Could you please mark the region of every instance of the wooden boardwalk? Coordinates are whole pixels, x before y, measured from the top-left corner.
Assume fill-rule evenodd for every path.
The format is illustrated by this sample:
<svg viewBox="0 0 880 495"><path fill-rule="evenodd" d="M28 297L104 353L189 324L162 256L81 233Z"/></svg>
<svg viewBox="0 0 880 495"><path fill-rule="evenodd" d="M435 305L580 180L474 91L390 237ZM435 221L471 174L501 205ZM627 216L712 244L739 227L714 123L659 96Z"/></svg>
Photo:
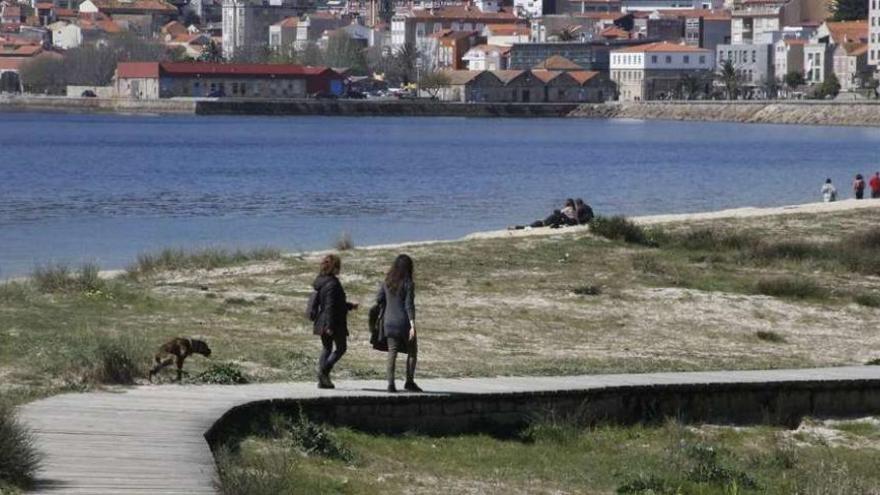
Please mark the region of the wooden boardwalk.
<svg viewBox="0 0 880 495"><path fill-rule="evenodd" d="M319 390L311 383L284 383L235 386L191 385L140 386L119 391L61 395L27 404L20 409L21 419L35 431L39 448L45 455L44 465L39 474L38 493L61 494L187 494L214 493L215 473L213 458L203 435L221 415L234 406L262 399L334 397L385 397L383 381L341 381L335 390ZM423 380L419 382L426 391L443 394L496 394L582 390L668 385L775 384L793 382L880 381L880 367L863 366L820 369L568 376L564 377L519 377Z"/></svg>

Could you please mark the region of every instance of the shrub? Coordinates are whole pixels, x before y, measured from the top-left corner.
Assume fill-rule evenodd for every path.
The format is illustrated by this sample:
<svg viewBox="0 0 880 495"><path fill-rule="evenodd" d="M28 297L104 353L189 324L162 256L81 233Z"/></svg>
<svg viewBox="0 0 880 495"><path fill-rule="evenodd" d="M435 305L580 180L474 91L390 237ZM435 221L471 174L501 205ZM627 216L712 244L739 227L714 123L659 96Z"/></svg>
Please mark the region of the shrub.
<svg viewBox="0 0 880 495"><path fill-rule="evenodd" d="M144 345L129 338L103 338L98 341L95 352L95 367L93 373L94 380L99 383L129 385L134 383L136 378L141 378L145 376L145 365L147 361L144 350Z"/></svg>
<svg viewBox="0 0 880 495"><path fill-rule="evenodd" d="M167 248L155 254L145 253L138 255L136 262L126 270L130 278L136 278L142 276L147 276L158 272L191 269L204 269L208 270L253 261L273 260L281 257L280 251L272 248L259 248L248 250L239 250L231 251L220 248L210 248L193 251L188 251L178 248Z"/></svg>
<svg viewBox="0 0 880 495"><path fill-rule="evenodd" d="M585 285L574 288L572 292L577 295L596 296L601 295L602 291L601 287L594 285Z"/></svg>
<svg viewBox="0 0 880 495"><path fill-rule="evenodd" d="M352 237L350 233L344 231L340 234L335 243L335 248L339 251L343 251L350 250L354 248L354 243Z"/></svg>
<svg viewBox="0 0 880 495"><path fill-rule="evenodd" d="M654 235L661 245L696 251L709 251L740 250L750 248L758 244L759 240L757 234L741 231L726 231L715 228L696 228L696 229L673 233L665 233L658 230Z"/></svg>
<svg viewBox="0 0 880 495"><path fill-rule="evenodd" d="M679 494L678 485L662 477L652 474L640 473L635 477L626 481L617 487L616 493L621 495L630 494L674 495Z"/></svg>
<svg viewBox="0 0 880 495"><path fill-rule="evenodd" d="M249 381L240 366L234 363L228 362L222 363L211 363L205 371L196 376L195 381L202 383L230 385L237 384L245 384Z"/></svg>
<svg viewBox="0 0 880 495"><path fill-rule="evenodd" d="M26 488L31 484L41 461L41 456L36 449L34 437L31 432L18 421L12 408L4 405L0 405L0 492L2 492L3 483L7 483L22 488Z"/></svg>
<svg viewBox="0 0 880 495"><path fill-rule="evenodd" d="M233 297L224 299L224 303L228 305L251 306L255 305L255 303L244 298L238 297Z"/></svg>
<svg viewBox="0 0 880 495"><path fill-rule="evenodd" d="M46 293L71 293L75 292L92 293L102 290L105 286L105 282L99 275L100 271L98 265L87 263L81 266L78 272L74 272L65 264L53 264L36 267L32 275L32 279L39 291Z"/></svg>
<svg viewBox="0 0 880 495"><path fill-rule="evenodd" d="M858 294L854 297L854 301L858 304L863 306L875 308L880 307L880 295L872 293L862 293Z"/></svg>
<svg viewBox="0 0 880 495"><path fill-rule="evenodd" d="M274 416L270 419L271 429L277 435L291 442L296 449L307 455L316 455L351 463L355 458L354 453L344 446L335 434L324 426L313 422L301 411L299 416L294 420L278 415Z"/></svg>
<svg viewBox="0 0 880 495"><path fill-rule="evenodd" d="M699 443L690 445L685 448L685 453L693 464L687 478L695 482L715 484L725 486L734 486L746 489L757 489L757 483L753 477L747 473L729 465L719 455L719 450L714 446Z"/></svg>
<svg viewBox="0 0 880 495"><path fill-rule="evenodd" d="M827 291L808 279L803 278L785 277L760 279L755 286L755 291L760 294L776 297L803 299L820 299L828 297Z"/></svg>
<svg viewBox="0 0 880 495"><path fill-rule="evenodd" d="M215 456L219 478L218 491L225 495L273 495L285 493L296 493L291 490L291 480L296 479L295 470L296 460L290 456L278 452L253 458L248 458L232 453L227 447L221 447Z"/></svg>
<svg viewBox="0 0 880 495"><path fill-rule="evenodd" d="M628 243L653 247L657 247L657 242L652 238L644 228L636 224L630 220L622 216L607 217L597 216L590 221L590 231L595 234L612 240L621 241Z"/></svg>
<svg viewBox="0 0 880 495"><path fill-rule="evenodd" d="M775 332L771 331L757 331L756 334L757 338L760 340L773 343L782 343L786 342L785 338L781 335Z"/></svg>
<svg viewBox="0 0 880 495"><path fill-rule="evenodd" d="M770 261L780 259L801 261L808 259L820 259L827 256L828 252L827 247L813 242L803 241L791 240L772 243L760 243L754 246L750 254L753 258Z"/></svg>

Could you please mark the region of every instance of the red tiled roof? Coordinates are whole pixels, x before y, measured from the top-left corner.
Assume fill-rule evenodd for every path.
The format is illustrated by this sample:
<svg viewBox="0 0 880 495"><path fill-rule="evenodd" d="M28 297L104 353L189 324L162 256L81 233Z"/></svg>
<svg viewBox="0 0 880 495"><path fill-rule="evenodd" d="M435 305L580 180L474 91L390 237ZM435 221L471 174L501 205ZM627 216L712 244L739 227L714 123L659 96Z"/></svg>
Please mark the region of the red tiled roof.
<svg viewBox="0 0 880 495"><path fill-rule="evenodd" d="M638 45L625 48L618 50L614 50L617 52L632 53L653 52L681 52L704 53L708 53L709 50L687 45L677 44L666 42L656 42L642 45Z"/></svg>
<svg viewBox="0 0 880 495"><path fill-rule="evenodd" d="M122 28L115 22L109 19L103 19L93 20L84 18L79 20L78 24L81 29L89 31L95 30L99 30L109 34L114 34L122 32Z"/></svg>
<svg viewBox="0 0 880 495"><path fill-rule="evenodd" d="M430 10L420 9L412 11L412 18L419 20L446 19L447 20L474 20L491 21L506 20L512 22L517 20L515 14L508 10L501 9L497 12L484 12L472 6L466 5L450 5Z"/></svg>
<svg viewBox="0 0 880 495"><path fill-rule="evenodd" d="M5 57L31 57L42 52L42 47L37 44L7 44L3 45L0 45L0 56Z"/></svg>
<svg viewBox="0 0 880 495"><path fill-rule="evenodd" d="M486 29L491 36L513 36L530 35L530 29L528 26L512 24L498 24L486 26Z"/></svg>
<svg viewBox="0 0 880 495"><path fill-rule="evenodd" d="M868 43L846 43L842 45L848 56L859 56L867 53L868 49Z"/></svg>
<svg viewBox="0 0 880 495"><path fill-rule="evenodd" d="M108 13L133 13L137 12L152 13L160 13L173 14L178 12L177 8L164 0L137 0L124 2L117 0L92 0L92 2L100 11Z"/></svg>
<svg viewBox="0 0 880 495"><path fill-rule="evenodd" d="M54 9L55 7L53 3L51 2L39 2L37 3L36 4L36 8L39 9L45 9L43 10L50 9Z"/></svg>
<svg viewBox="0 0 880 495"><path fill-rule="evenodd" d="M615 20L619 19L628 15L632 15L632 12L628 13L616 12L587 12L583 13L578 13L572 14L572 17L599 20Z"/></svg>
<svg viewBox="0 0 880 495"><path fill-rule="evenodd" d="M530 71L533 76L545 83L548 83L558 77L564 72L560 71L555 71L540 69L536 70L532 70Z"/></svg>
<svg viewBox="0 0 880 495"><path fill-rule="evenodd" d="M616 39L627 39L630 37L630 33L616 26L612 25L605 29L600 32L600 35L605 38Z"/></svg>
<svg viewBox="0 0 880 495"><path fill-rule="evenodd" d="M498 70L491 72L501 81L506 84L520 76L525 73L525 71L519 70Z"/></svg>
<svg viewBox="0 0 880 495"><path fill-rule="evenodd" d="M564 57L559 55L553 55L535 66L534 69L559 70L576 70L583 69L583 67Z"/></svg>
<svg viewBox="0 0 880 495"><path fill-rule="evenodd" d="M0 57L0 70L4 71L8 70L17 71L25 60L26 59L14 57Z"/></svg>
<svg viewBox="0 0 880 495"><path fill-rule="evenodd" d="M166 62L161 64L162 72L171 75L200 75L205 74L209 75L244 76L289 76L320 75L332 70L326 67L317 67L286 64L227 64L200 62Z"/></svg>
<svg viewBox="0 0 880 495"><path fill-rule="evenodd" d="M809 42L808 41L804 39L790 38L792 39L786 39L785 38L784 43L788 45L805 45Z"/></svg>
<svg viewBox="0 0 880 495"><path fill-rule="evenodd" d="M460 39L465 39L480 33L476 31L459 31L448 29L450 30L442 30L436 33L433 33L432 36L438 39L451 39L455 40Z"/></svg>
<svg viewBox="0 0 880 495"><path fill-rule="evenodd" d="M600 75L600 72L596 71L571 71L567 74L575 79L580 85L583 85L592 79Z"/></svg>
<svg viewBox="0 0 880 495"><path fill-rule="evenodd" d="M729 10L694 9L676 10L670 10L662 9L657 12L664 16L671 16L681 18L701 18L705 20L725 20L729 21L731 18L731 14Z"/></svg>
<svg viewBox="0 0 880 495"><path fill-rule="evenodd" d="M274 24L275 26L279 26L283 28L293 28L297 27L299 18L295 17L288 17Z"/></svg>
<svg viewBox="0 0 880 495"><path fill-rule="evenodd" d="M188 32L186 27L181 23L177 21L171 21L162 26L162 31L173 36L178 36L184 34Z"/></svg>
<svg viewBox="0 0 880 495"><path fill-rule="evenodd" d="M868 24L867 20L860 20L856 21L826 22L826 26L834 43L838 44L852 42L867 41L868 35Z"/></svg>
<svg viewBox="0 0 880 495"><path fill-rule="evenodd" d="M159 78L159 62L119 62L117 65L117 69L116 74L118 78Z"/></svg>

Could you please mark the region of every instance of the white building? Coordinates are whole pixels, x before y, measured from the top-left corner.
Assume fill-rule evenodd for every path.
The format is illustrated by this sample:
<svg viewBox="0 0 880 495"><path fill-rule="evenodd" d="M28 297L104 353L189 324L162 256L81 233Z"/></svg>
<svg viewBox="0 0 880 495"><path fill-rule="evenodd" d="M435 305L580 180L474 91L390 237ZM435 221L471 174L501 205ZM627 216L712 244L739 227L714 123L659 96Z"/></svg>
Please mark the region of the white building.
<svg viewBox="0 0 880 495"><path fill-rule="evenodd" d="M493 45L480 45L469 49L461 59L467 63L468 70L475 71L480 71L489 70L491 71L507 69L507 59L510 49L509 47L505 47Z"/></svg>
<svg viewBox="0 0 880 495"><path fill-rule="evenodd" d="M672 97L679 92L683 76L697 76L706 79L704 90L708 93L711 85L710 76L714 67L714 54L709 50L691 46L664 42L658 42L644 45L634 46L610 52L610 68L611 78L618 86L619 100L624 101L652 100Z"/></svg>
<svg viewBox="0 0 880 495"><path fill-rule="evenodd" d="M82 43L83 39L82 30L79 26L65 21L58 21L47 26L51 33L52 39L52 45L65 50L79 47Z"/></svg>
<svg viewBox="0 0 880 495"><path fill-rule="evenodd" d="M880 61L880 0L869 0L869 37L868 64L876 67Z"/></svg>

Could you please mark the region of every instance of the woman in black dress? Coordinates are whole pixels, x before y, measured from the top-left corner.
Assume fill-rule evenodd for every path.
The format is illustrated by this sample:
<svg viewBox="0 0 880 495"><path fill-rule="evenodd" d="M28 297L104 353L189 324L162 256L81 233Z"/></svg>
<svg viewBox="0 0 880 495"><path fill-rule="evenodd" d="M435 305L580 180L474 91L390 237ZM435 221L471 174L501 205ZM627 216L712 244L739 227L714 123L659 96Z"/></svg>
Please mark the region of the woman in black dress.
<svg viewBox="0 0 880 495"><path fill-rule="evenodd" d="M413 272L413 260L407 255L401 254L395 260L377 294L377 303L384 306L384 330L388 343L387 375L389 392L396 392L395 377L395 370L397 354L402 351L407 353L405 390L416 392L422 391L414 381L414 376L417 359L417 338L415 320L415 314Z"/></svg>

